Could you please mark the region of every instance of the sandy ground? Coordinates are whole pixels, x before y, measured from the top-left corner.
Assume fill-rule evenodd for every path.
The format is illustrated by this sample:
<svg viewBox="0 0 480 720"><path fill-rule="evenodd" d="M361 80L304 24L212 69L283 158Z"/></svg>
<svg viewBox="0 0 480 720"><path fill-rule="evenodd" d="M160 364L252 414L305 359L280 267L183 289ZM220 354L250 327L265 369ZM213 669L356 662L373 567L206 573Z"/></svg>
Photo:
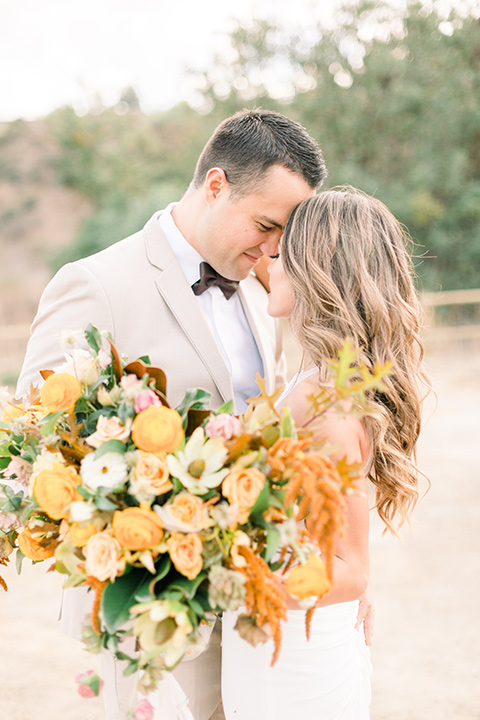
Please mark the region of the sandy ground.
<svg viewBox="0 0 480 720"><path fill-rule="evenodd" d="M399 540L382 536L378 522L372 522L372 584L377 610L376 633L372 656L374 666L371 720L480 720L480 604L480 476L480 354L465 353L461 356L437 357L428 362L437 397L436 409L432 398L426 410L426 423L420 447L420 465L431 480L431 489L415 510L411 529L404 529ZM32 567L26 562L21 577L10 567L4 574L9 585L9 592L0 594L0 720L105 720L100 700L81 700L76 691L75 674L95 666L95 658L84 652L79 644L60 633L57 621L62 579L39 565Z"/></svg>

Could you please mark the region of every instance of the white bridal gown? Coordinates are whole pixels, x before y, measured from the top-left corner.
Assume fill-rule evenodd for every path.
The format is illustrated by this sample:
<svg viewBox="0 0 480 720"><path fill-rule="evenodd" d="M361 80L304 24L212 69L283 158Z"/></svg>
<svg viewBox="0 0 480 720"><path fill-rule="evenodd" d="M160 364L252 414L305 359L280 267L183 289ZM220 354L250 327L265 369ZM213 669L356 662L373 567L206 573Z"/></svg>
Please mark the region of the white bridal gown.
<svg viewBox="0 0 480 720"><path fill-rule="evenodd" d="M309 642L305 635L305 611L289 609L286 623L282 623L282 642L279 657L272 669L273 641L253 647L243 640L234 629L237 613L223 613L222 667L222 695L226 720L369 720L371 666L368 648L365 643L363 628L355 630L358 600L319 608L314 612ZM314 369L295 376L278 401L280 403L297 383L315 373Z"/></svg>

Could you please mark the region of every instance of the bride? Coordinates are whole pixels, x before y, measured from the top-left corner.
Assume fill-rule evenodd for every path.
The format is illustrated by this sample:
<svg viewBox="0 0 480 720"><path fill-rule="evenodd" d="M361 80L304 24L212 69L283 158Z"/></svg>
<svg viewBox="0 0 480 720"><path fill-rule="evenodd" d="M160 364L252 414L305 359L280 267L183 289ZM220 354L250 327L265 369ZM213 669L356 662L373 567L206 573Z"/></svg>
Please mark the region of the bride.
<svg viewBox="0 0 480 720"><path fill-rule="evenodd" d="M288 595L288 622L283 625L281 653L274 667L270 666L273 649L272 641L252 648L234 631L235 613L223 614L223 701L226 720L368 720L370 693L370 659L364 636L355 626L360 597L367 587L369 574L367 485L373 483L376 495L376 510L388 529L393 530L395 517L402 523L417 500L417 478L414 463L416 444L420 429L421 384L427 382L421 367L423 352L420 340L419 305L413 282L413 273L402 227L381 202L349 187L324 192L301 203L291 214L281 242L280 257L270 265L269 315L288 319L304 353L304 369L294 377L278 402L289 406L296 421L301 424L308 418L308 396L328 380L325 360L336 356L348 336L360 350L360 359L370 370L377 363L393 362L392 373L385 379L385 388L373 397L376 413L364 421L351 417L328 416L316 431L316 436L340 448L339 456L346 455L349 462L360 462L363 469L353 495L347 496L347 531L336 542L333 586L314 614L309 642L305 637L305 614L293 598Z"/></svg>

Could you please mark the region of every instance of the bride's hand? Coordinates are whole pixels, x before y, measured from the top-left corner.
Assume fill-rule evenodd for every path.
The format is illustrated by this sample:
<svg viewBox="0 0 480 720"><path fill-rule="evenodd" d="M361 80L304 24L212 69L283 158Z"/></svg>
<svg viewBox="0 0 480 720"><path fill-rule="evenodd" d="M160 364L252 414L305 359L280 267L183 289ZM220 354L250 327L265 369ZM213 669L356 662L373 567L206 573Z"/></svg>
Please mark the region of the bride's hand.
<svg viewBox="0 0 480 720"><path fill-rule="evenodd" d="M355 627L355 629L360 629L363 621L365 639L367 646L371 646L373 641L375 610L372 598L368 588L359 598L359 605Z"/></svg>

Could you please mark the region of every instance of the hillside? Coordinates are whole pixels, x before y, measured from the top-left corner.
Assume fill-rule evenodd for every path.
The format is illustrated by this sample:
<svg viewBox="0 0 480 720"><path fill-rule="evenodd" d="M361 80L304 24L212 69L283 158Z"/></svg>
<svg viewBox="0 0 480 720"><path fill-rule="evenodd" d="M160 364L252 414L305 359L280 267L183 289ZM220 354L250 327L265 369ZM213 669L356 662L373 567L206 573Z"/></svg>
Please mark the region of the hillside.
<svg viewBox="0 0 480 720"><path fill-rule="evenodd" d="M83 221L91 212L91 203L77 192L59 184L52 166L56 145L43 122L17 122L0 125L0 325L31 322L42 290L52 273L48 266L48 257L51 252L73 241L77 232Z"/></svg>

